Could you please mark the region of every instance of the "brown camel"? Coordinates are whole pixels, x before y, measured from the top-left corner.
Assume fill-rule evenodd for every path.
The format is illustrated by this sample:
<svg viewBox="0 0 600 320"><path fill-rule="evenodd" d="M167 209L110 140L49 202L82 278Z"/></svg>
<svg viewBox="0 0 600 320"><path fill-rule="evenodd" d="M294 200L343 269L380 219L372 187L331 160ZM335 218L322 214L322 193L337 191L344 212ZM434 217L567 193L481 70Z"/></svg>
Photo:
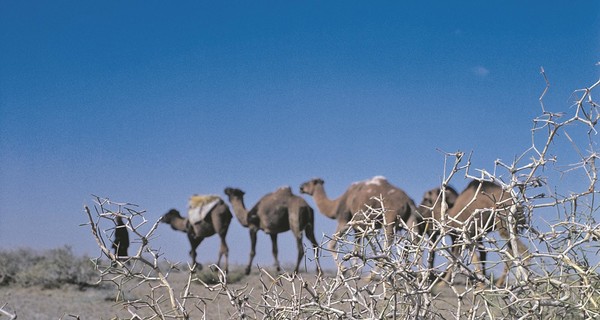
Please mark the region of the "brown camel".
<svg viewBox="0 0 600 320"><path fill-rule="evenodd" d="M243 198L245 193L242 190L233 188L225 188L224 193L229 196L229 200L233 208L234 213L242 225L250 230L251 248L249 262L245 270L246 274L250 273L253 259L255 255L255 251L257 239L257 231L261 230L270 235L272 243L272 251L275 261L275 265L278 272L281 268L278 259L277 234L291 230L296 238L298 253L295 271L297 274L304 252L302 242L302 230L310 241L314 249L317 267L317 272L321 274L321 268L318 258L319 252L319 247L314 235L314 212L304 199L293 194L290 187L283 187L262 197L250 211L246 209Z"/></svg>
<svg viewBox="0 0 600 320"><path fill-rule="evenodd" d="M447 186L444 193L441 192L441 188L435 188L425 193L421 203L417 209L423 220L423 225L421 228L421 232L429 234L432 242L435 243L438 238L440 233L431 220L442 221L441 213L453 207L458 196L456 190L451 187ZM433 270L435 255L435 250L430 250L428 258L428 264L429 270ZM445 209L442 208L442 203L445 203ZM436 277L433 274L432 277Z"/></svg>
<svg viewBox="0 0 600 320"><path fill-rule="evenodd" d="M218 258L217 265L219 265L223 256L225 257L225 271L228 272L228 256L229 250L226 241L226 236L232 217L232 215L227 205L223 200L216 196L199 196L195 195L190 198L190 209L189 211L190 217L184 218L180 215L179 211L172 209L162 217L162 222L170 225L174 230L178 230L186 233L188 237L191 247L190 254L194 268L198 267L200 270L203 266L196 261L197 256L196 250L199 245L204 239L217 233L221 239L221 243ZM193 206L198 204L198 199L203 199L208 203L210 209L206 212L204 217L199 218L193 216Z"/></svg>
<svg viewBox="0 0 600 320"><path fill-rule="evenodd" d="M476 236L482 232L497 230L502 238L509 240L511 232L509 231L508 216L512 214L518 227L526 222L521 207L516 205L511 193L502 189L502 187L492 182L473 180L456 199L453 206L448 209L446 225L450 228L449 234L455 245L460 235L460 231L465 225L469 237L475 238L480 255L473 254L473 260L477 273L485 278L485 271L486 251L481 242L481 238ZM433 210L421 210L431 216L437 221L441 221L440 189L435 189L426 193L422 203ZM505 282L509 270L510 264L506 261L503 273L496 282L496 286L502 286ZM514 239L520 256L526 253L528 249L519 239ZM456 258L460 253L460 246L454 245L451 251ZM445 194L448 200L455 197L455 193L449 192ZM509 253L513 254L511 240L507 244ZM446 280L449 280L450 273L446 273ZM516 227L512 233L517 233Z"/></svg>
<svg viewBox="0 0 600 320"><path fill-rule="evenodd" d="M354 217L355 221L362 218L353 216L362 211L368 207L377 208L381 208L381 203L376 199L383 196L383 205L386 210L383 219L377 227L384 225L385 231L385 236L387 244L391 244L396 229L400 227L402 221L406 222L412 230L418 226L418 216L416 213L416 207L412 199L402 190L390 184L384 177L377 176L368 181L356 182L351 185L344 194L334 200L328 198L324 189L324 181L319 178L313 179L300 185L300 192L312 196L321 213L332 219L337 219L338 224L334 235L342 235L349 227L349 223ZM334 253L337 242L335 238L329 243L329 247Z"/></svg>

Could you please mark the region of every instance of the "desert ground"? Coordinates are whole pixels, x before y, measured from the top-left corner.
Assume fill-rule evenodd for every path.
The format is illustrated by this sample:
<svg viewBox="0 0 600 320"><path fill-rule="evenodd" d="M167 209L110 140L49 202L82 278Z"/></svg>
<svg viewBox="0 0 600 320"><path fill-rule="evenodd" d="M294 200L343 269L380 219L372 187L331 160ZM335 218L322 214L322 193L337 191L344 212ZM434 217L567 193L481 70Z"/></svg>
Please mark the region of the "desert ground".
<svg viewBox="0 0 600 320"><path fill-rule="evenodd" d="M133 313L129 312L124 301L148 301L147 296L152 292L151 287L157 285L156 281L139 283L136 279L130 279L122 285L126 290L120 293L114 284L107 282L97 286L63 285L59 288L45 289L38 286L24 287L13 285L0 287L0 306L4 306L4 310L17 315L18 319L44 320L49 319L131 319ZM236 276L235 282L228 285L230 292L240 293L240 301L245 300L251 305L256 306L263 304L264 292L273 292L283 298L302 290L301 281L297 279L290 282L285 274L280 277L271 270L253 270L249 276L242 275L243 267L235 267L230 273ZM204 284L195 279L191 284L185 306L190 319L238 319L242 317L221 286ZM185 271L173 271L168 274L168 279L179 301L181 302L190 273ZM438 310L442 314L455 308L456 298L451 289L442 291L435 303L439 305ZM246 309L248 318L270 318L257 307L254 313L250 307ZM313 284L316 278L315 273L300 273L300 279ZM149 309L141 302L140 309L130 308L134 312L143 317L149 315ZM163 295L161 306L164 311L168 309L167 299ZM329 270L324 277L334 278L335 274ZM160 296L164 291L156 290L155 295ZM8 319L7 315L0 315L0 319ZM340 299L345 294L340 293Z"/></svg>
<svg viewBox="0 0 600 320"><path fill-rule="evenodd" d="M158 282L147 283L137 286L134 280L124 284L126 292L119 292L116 285L109 282L94 286L63 285L59 288L44 289L38 286L24 287L18 285L0 286L0 306L4 305L7 312L17 315L18 319L129 319L133 316L127 309L124 301L142 300L151 291L150 287ZM196 297L189 300L186 308L189 313L190 319L237 319L241 317L230 302L228 296L217 289L211 290L212 285L205 285L197 281L192 281L190 289L190 296ZM230 287L233 291L241 289L256 295L253 299L259 301L262 290L261 275L265 276L265 271L254 270L249 276L242 275L243 267L235 267L233 271L238 277ZM185 271L169 272L168 279L179 299L189 279L190 273ZM141 315L148 315L147 310L134 310ZM0 319L7 319L7 315L0 315ZM304 276L311 277L307 272Z"/></svg>

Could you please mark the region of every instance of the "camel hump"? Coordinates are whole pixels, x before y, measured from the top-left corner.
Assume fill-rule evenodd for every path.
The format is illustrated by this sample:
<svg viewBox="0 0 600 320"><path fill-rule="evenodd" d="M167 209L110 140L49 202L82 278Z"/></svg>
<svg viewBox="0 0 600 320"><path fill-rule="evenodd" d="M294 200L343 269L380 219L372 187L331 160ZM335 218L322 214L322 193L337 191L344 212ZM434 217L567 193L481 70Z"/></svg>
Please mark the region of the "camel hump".
<svg viewBox="0 0 600 320"><path fill-rule="evenodd" d="M383 176L380 175L376 176L366 182L368 184L374 184L379 185L383 183L387 182L387 179Z"/></svg>
<svg viewBox="0 0 600 320"><path fill-rule="evenodd" d="M189 208L192 208L201 207L206 204L210 203L218 199L220 199L220 197L216 195L198 195L196 194L191 196L188 203L189 203Z"/></svg>
<svg viewBox="0 0 600 320"><path fill-rule="evenodd" d="M359 182L360 183L367 185L373 185L380 186L380 185L388 183L387 179L383 176L379 175L377 176L375 176L372 178L371 179Z"/></svg>
<svg viewBox="0 0 600 320"><path fill-rule="evenodd" d="M351 186L366 185L380 185L388 183L387 178L383 177L385 176L377 175L379 176L375 176L372 178L367 180L357 181L351 184Z"/></svg>
<svg viewBox="0 0 600 320"><path fill-rule="evenodd" d="M285 193L292 194L292 190L290 186L283 186L279 187L276 191L276 193Z"/></svg>
<svg viewBox="0 0 600 320"><path fill-rule="evenodd" d="M503 188L499 185L493 182L484 180L479 180L473 179L467 186L465 189L466 190L471 188L475 189L479 188L480 183L481 185L481 189L484 190L491 188L497 189L501 189Z"/></svg>
<svg viewBox="0 0 600 320"><path fill-rule="evenodd" d="M278 188L272 194L277 197L282 197L280 196L288 197L293 195L292 191L292 187L288 186L283 186Z"/></svg>
<svg viewBox="0 0 600 320"><path fill-rule="evenodd" d="M193 225L204 220L207 216L210 211L221 201L220 197L216 195L194 195L190 197L189 202L188 214L189 218L189 223Z"/></svg>

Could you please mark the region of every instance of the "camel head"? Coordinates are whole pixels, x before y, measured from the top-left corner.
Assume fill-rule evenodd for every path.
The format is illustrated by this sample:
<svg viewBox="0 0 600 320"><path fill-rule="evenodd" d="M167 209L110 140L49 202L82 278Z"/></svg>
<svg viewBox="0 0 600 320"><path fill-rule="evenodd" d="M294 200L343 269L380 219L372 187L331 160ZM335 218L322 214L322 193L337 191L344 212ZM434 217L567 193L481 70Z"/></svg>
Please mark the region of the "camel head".
<svg viewBox="0 0 600 320"><path fill-rule="evenodd" d="M440 206L436 206L436 202L441 201L441 188L436 188L425 192L421 203L419 206L418 210L421 214L425 216L429 216L429 214L425 215L424 212L431 210L439 210ZM459 194L453 188L448 186L445 192L445 198L448 208L449 209L453 207Z"/></svg>
<svg viewBox="0 0 600 320"><path fill-rule="evenodd" d="M171 210L162 216L161 222L169 224L171 224L171 223L174 219L179 218L183 219L178 210L174 209L171 209Z"/></svg>
<svg viewBox="0 0 600 320"><path fill-rule="evenodd" d="M321 179L319 178L315 178L311 180L304 183L300 186L300 193L307 194L312 196L316 185L323 185L324 183L325 182Z"/></svg>
<svg viewBox="0 0 600 320"><path fill-rule="evenodd" d="M224 191L225 194L231 199L232 197L241 198L245 195L245 192L239 189L235 188L227 187Z"/></svg>

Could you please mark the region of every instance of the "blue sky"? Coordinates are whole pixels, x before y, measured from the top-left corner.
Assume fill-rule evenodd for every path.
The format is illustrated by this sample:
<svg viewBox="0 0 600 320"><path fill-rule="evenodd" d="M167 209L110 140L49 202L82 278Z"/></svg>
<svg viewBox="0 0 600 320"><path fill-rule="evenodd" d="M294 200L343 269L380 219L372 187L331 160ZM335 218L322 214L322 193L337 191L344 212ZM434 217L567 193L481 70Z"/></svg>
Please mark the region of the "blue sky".
<svg viewBox="0 0 600 320"><path fill-rule="evenodd" d="M98 252L87 229L78 225L84 222L83 204L91 204L93 194L138 204L152 221L173 207L183 211L192 193L220 194L227 185L246 190L246 205L251 206L263 195L283 185L291 185L297 194L299 185L312 177L324 178L329 195L337 198L352 182L383 174L419 203L422 193L440 183L444 159L439 150L473 152L473 167L491 169L496 158L509 161L530 146L531 119L540 114L539 97L545 85L539 71L543 65L552 85L545 102L554 110L569 112L571 91L595 83L600 73L600 3L596 1L561 2L547 1L482 1L416 3L335 1L269 2L184 2L132 1L116 3L93 3L77 1L0 1L0 249L25 246L47 248L71 244L76 252L94 255ZM186 236L162 225L155 240L168 259L187 261L188 246ZM234 263L245 263L249 248L247 231L235 221L228 235ZM198 248L201 262L216 261L217 239L209 239ZM292 263L295 250L289 234L280 235L281 260ZM269 238L260 234L257 263L271 265ZM335 222L318 215L316 231L318 238L335 230ZM459 177L453 185L461 190L467 182Z"/></svg>

